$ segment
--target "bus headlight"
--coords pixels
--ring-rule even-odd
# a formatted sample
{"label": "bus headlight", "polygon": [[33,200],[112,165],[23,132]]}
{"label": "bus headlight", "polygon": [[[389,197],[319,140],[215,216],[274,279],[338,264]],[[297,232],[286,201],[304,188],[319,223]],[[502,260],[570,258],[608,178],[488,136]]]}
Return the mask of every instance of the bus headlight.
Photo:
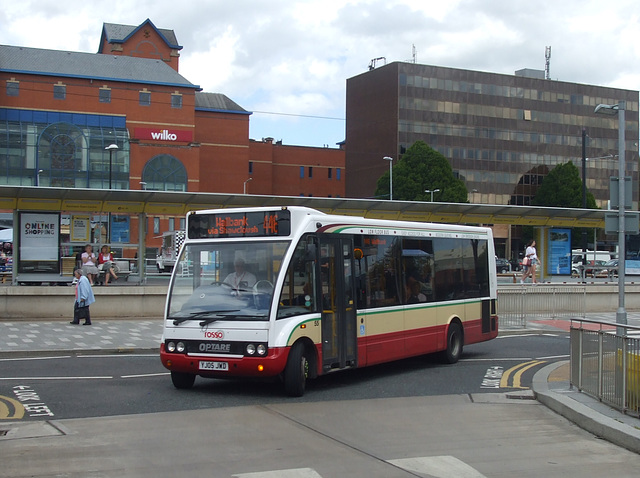
{"label": "bus headlight", "polygon": [[249,355],[254,355],[256,351],[256,348],[254,344],[248,344],[246,348],[246,353]]}
{"label": "bus headlight", "polygon": [[176,346],[174,342],[171,342],[167,343],[167,351],[172,353],[175,352],[176,348]]}
{"label": "bus headlight", "polygon": [[259,344],[261,345],[258,345],[257,350],[258,355],[263,356],[266,354],[266,348],[263,344]]}
{"label": "bus headlight", "polygon": [[176,351],[179,353],[184,353],[186,348],[184,343],[182,342],[178,342],[176,346]]}

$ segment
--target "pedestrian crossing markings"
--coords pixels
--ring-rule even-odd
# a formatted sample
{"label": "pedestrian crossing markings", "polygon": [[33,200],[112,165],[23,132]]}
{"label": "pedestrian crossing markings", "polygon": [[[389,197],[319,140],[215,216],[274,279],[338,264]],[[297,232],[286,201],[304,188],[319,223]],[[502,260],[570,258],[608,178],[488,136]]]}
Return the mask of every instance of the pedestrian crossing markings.
{"label": "pedestrian crossing markings", "polygon": [[[424,457],[406,458],[391,460],[387,460],[387,463],[396,467],[412,473],[418,473],[431,476],[437,478],[485,478],[485,476],[469,465],[453,456],[433,456],[431,457]],[[277,470],[236,474],[232,476],[235,478],[322,478],[322,476],[313,469],[309,468],[298,468],[296,469]]]}

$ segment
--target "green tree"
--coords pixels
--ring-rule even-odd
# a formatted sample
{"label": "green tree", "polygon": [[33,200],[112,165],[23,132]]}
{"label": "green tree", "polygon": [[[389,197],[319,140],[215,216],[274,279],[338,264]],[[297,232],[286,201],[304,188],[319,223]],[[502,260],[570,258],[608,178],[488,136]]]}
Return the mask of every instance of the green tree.
{"label": "green tree", "polygon": [[[559,164],[549,172],[538,189],[531,203],[532,205],[539,206],[575,208],[582,208],[582,181],[577,167],[570,161],[567,163]],[[586,199],[587,209],[597,209],[596,201],[592,193],[587,190]]]}
{"label": "green tree", "polygon": [[[583,188],[578,168],[571,161],[557,165],[554,169],[553,168],[544,179],[535,196],[531,202],[532,205],[538,206],[577,208],[583,208],[582,192]],[[572,239],[572,248],[580,248],[582,245],[582,236],[583,232],[590,232],[583,228],[573,228]],[[593,193],[586,191],[586,203],[587,209],[598,209]],[[523,228],[523,240],[526,236],[533,235],[533,228]]]}
{"label": "green tree", "polygon": [[[425,193],[425,190],[440,190],[433,195],[434,201],[445,202],[468,202],[468,192],[463,181],[454,177],[452,168],[445,157],[422,141],[417,141],[403,154],[401,158],[393,167],[393,200],[418,201],[431,201],[431,193]],[[389,197],[389,189],[390,175],[387,170],[378,180],[375,193],[376,197]]]}

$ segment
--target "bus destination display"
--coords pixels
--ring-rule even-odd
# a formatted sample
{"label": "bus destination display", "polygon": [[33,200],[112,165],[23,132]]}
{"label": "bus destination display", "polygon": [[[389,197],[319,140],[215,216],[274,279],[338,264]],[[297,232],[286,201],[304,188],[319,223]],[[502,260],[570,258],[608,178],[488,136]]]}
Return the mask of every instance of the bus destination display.
{"label": "bus destination display", "polygon": [[189,214],[188,219],[188,238],[193,239],[245,237],[288,236],[290,232],[290,212],[286,210],[277,210],[275,211],[259,212],[204,214]]}

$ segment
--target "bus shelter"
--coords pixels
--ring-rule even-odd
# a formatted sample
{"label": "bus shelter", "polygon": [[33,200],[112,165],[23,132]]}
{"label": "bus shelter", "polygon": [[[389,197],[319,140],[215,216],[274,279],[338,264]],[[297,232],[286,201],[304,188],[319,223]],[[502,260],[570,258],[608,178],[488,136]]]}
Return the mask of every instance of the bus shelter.
{"label": "bus shelter", "polygon": [[[444,223],[494,225],[498,224],[534,226],[538,229],[538,251],[544,258],[551,242],[548,238],[562,238],[562,231],[550,235],[552,230],[576,227],[603,228],[606,210],[557,208],[525,206],[378,200],[367,199],[272,196],[138,190],[72,189],[29,186],[0,186],[0,211],[13,211],[14,236],[12,284],[35,282],[63,283],[71,280],[77,254],[88,244],[92,244],[97,254],[101,245],[106,245],[120,257],[128,261],[138,283],[145,284],[147,275],[145,268],[145,242],[148,215],[181,216],[192,210],[236,207],[279,206],[306,206],[328,213],[383,219]],[[542,271],[543,278],[547,268],[544,260]]]}

